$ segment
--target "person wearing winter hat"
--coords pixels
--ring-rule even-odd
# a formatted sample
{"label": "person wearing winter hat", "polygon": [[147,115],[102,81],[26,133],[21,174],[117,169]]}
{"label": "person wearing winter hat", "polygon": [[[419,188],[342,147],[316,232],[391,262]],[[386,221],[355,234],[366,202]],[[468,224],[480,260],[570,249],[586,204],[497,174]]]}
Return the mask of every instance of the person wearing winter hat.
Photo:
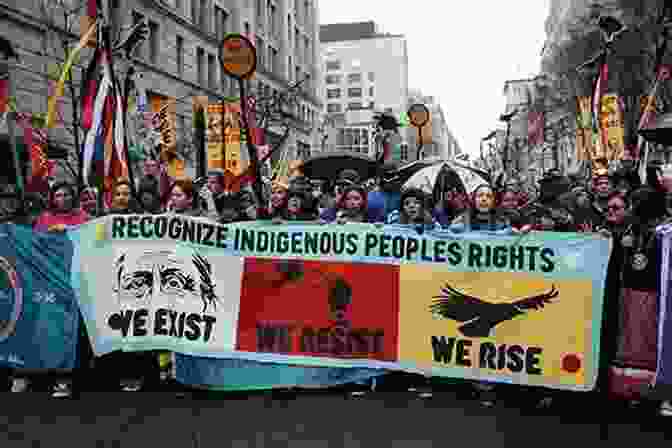
{"label": "person wearing winter hat", "polygon": [[387,224],[410,225],[421,225],[427,228],[441,229],[440,224],[432,216],[428,209],[428,195],[422,190],[415,188],[408,188],[401,192],[400,202],[401,204],[399,210],[392,211],[387,219]]}
{"label": "person wearing winter hat", "polygon": [[364,187],[359,185],[351,185],[344,188],[342,197],[337,207],[338,209],[335,222],[341,224],[352,222],[353,223],[364,223],[369,222],[368,219],[367,193]]}

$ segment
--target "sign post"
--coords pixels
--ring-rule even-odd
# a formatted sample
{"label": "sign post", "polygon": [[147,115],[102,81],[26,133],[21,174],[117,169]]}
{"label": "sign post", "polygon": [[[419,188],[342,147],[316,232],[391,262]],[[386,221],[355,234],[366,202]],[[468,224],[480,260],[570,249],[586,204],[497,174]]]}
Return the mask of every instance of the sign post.
{"label": "sign post", "polygon": [[258,197],[258,201],[262,199],[262,187],[258,155],[251,138],[248,120],[248,105],[245,82],[253,76],[256,70],[257,64],[256,48],[250,39],[240,34],[230,34],[225,36],[220,45],[220,61],[223,71],[228,75],[238,81],[240,91],[241,113],[241,119],[245,130],[246,144],[250,161],[250,168],[255,177],[254,184],[255,193]]}
{"label": "sign post", "polygon": [[418,145],[416,159],[419,160],[421,152],[423,146],[422,129],[430,120],[430,113],[427,107],[423,104],[419,103],[415,103],[409,107],[407,114],[410,122],[412,126],[416,128],[418,132]]}

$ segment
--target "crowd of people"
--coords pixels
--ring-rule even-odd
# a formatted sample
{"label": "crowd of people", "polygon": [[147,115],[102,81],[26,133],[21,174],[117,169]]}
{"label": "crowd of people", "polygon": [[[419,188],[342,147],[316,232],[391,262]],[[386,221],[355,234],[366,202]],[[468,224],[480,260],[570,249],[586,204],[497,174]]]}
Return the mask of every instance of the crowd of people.
{"label": "crowd of people", "polygon": [[[60,232],[106,214],[169,213],[205,217],[223,223],[262,220],[275,224],[294,222],[321,224],[369,223],[373,225],[388,224],[412,226],[419,231],[441,229],[453,232],[486,231],[504,235],[521,234],[533,231],[571,232],[593,232],[614,241],[606,281],[599,387],[635,404],[645,395],[641,390],[626,386],[633,377],[642,378],[640,386],[648,383],[656,370],[657,342],[659,254],[656,245],[655,228],[672,218],[670,195],[672,187],[657,167],[649,167],[647,183],[641,184],[639,175],[629,169],[617,172],[595,171],[590,181],[573,180],[550,170],[541,181],[535,198],[512,183],[481,184],[468,197],[460,186],[430,193],[414,187],[390,192],[380,180],[361,179],[355,170],[342,170],[331,183],[317,182],[299,173],[288,179],[275,181],[268,186],[268,198],[258,198],[249,186],[232,189],[223,172],[214,170],[203,179],[170,180],[157,162],[150,161],[145,164],[142,178],[134,186],[126,179],[116,180],[108,198],[99,198],[93,188],[78,189],[73,183],[61,182],[53,184],[46,201],[34,193],[26,198],[25,216],[15,217],[16,224],[33,226],[36,231]],[[170,364],[164,352],[114,353],[93,359],[84,324],[80,322],[78,361],[69,382],[45,375],[16,379],[8,369],[1,376],[3,390],[27,390],[71,397],[83,390],[173,390],[181,387],[165,373]],[[498,386],[479,383],[468,383],[483,404],[490,407],[500,395]],[[664,401],[656,404],[663,415],[672,415],[671,403]],[[541,391],[539,403],[549,403],[553,393]],[[421,383],[426,390],[434,380]]]}

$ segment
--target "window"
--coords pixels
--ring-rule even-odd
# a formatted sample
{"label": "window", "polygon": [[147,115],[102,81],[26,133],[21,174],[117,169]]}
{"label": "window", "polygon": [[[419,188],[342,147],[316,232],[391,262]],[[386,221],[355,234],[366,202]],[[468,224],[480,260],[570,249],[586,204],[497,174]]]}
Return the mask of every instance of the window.
{"label": "window", "polygon": [[205,83],[203,70],[204,66],[204,60],[205,56],[203,48],[198,47],[197,50],[197,62],[196,60],[197,68],[197,83],[200,85],[204,85]]}
{"label": "window", "polygon": [[271,71],[275,73],[279,70],[278,55],[278,50],[272,47],[270,55],[271,61]]}
{"label": "window", "polygon": [[337,60],[333,61],[327,61],[326,64],[326,70],[329,71],[333,71],[340,70],[341,68],[341,62]]}
{"label": "window", "polygon": [[184,39],[180,36],[176,36],[176,59],[177,71],[178,75],[182,76],[184,68]]}
{"label": "window", "polygon": [[201,0],[200,11],[200,19],[199,23],[202,30],[208,32],[210,31],[208,24],[208,20],[209,14],[208,0]]}
{"label": "window", "polygon": [[352,98],[357,98],[362,97],[362,88],[348,88],[348,96]]}
{"label": "window", "polygon": [[342,110],[341,104],[337,103],[328,103],[327,106],[327,112],[330,113],[340,113]]}
{"label": "window", "polygon": [[369,87],[369,96],[373,97],[374,95],[374,87]]}
{"label": "window", "polygon": [[288,21],[288,41],[291,41],[292,37],[292,31],[293,27],[292,26],[292,21],[291,16],[289,13],[287,17]]}
{"label": "window", "polygon": [[304,160],[310,158],[310,145],[307,144],[302,142],[297,142],[297,159]]}
{"label": "window", "polygon": [[360,102],[350,102],[348,105],[348,109],[351,110],[358,110],[362,109],[362,103]]}
{"label": "window", "polygon": [[208,54],[208,87],[211,89],[217,89],[216,82],[216,60],[214,55]]}
{"label": "window", "polygon": [[327,98],[329,99],[333,99],[340,98],[341,96],[341,90],[339,89],[327,89]]}
{"label": "window", "polygon": [[[256,3],[256,5],[257,19],[261,19],[263,16],[264,0],[257,0]],[[258,24],[260,21],[261,20],[258,20]]]}
{"label": "window", "polygon": [[298,28],[295,28],[295,46],[294,50],[297,57],[297,62],[302,60],[301,55],[301,50],[300,33]]}
{"label": "window", "polygon": [[227,32],[228,20],[228,13],[220,7],[215,6],[215,30],[218,40],[221,41]]}
{"label": "window", "polygon": [[375,103],[374,101],[370,101],[369,103],[369,107],[370,109],[374,109],[375,107]]}
{"label": "window", "polygon": [[375,73],[373,72],[368,72],[368,79],[370,82],[374,82],[375,80]]}
{"label": "window", "polygon": [[258,66],[263,69],[265,68],[265,59],[264,57],[265,49],[263,40],[258,37],[256,37],[256,42],[257,58]]}
{"label": "window", "polygon": [[348,75],[348,82],[351,83],[357,83],[361,82],[361,73],[351,73],[349,74]]}
{"label": "window", "polygon": [[301,79],[301,71],[299,66],[297,65],[295,69],[295,82],[299,82]]}
{"label": "window", "polygon": [[326,84],[338,84],[340,83],[342,79],[341,75],[327,75],[325,80]]}
{"label": "window", "polygon": [[276,9],[275,5],[272,5],[269,0],[268,10],[269,14],[269,27],[270,31],[273,36],[276,36],[276,18],[275,20],[276,13]]}
{"label": "window", "polygon": [[198,13],[198,5],[197,0],[191,0],[191,8],[192,22],[197,23],[198,23],[199,14]]}
{"label": "window", "polygon": [[150,37],[149,35],[150,47],[150,62],[155,65],[157,62],[160,46],[159,24],[151,21],[149,23]]}
{"label": "window", "polygon": [[292,57],[290,55],[288,58],[288,78],[290,82],[292,81],[293,69]]}
{"label": "window", "polygon": [[369,150],[369,130],[364,128],[343,128],[338,130],[336,145],[338,151],[350,151],[364,154],[368,154]]}
{"label": "window", "polygon": [[400,156],[400,160],[404,161],[408,160],[408,145],[404,143],[405,144],[401,144],[400,149],[401,149]]}
{"label": "window", "polygon": [[308,38],[309,37],[304,37],[304,44],[303,48],[305,55],[304,54],[305,59],[304,63],[306,64],[310,64],[311,59],[310,54],[310,42]]}

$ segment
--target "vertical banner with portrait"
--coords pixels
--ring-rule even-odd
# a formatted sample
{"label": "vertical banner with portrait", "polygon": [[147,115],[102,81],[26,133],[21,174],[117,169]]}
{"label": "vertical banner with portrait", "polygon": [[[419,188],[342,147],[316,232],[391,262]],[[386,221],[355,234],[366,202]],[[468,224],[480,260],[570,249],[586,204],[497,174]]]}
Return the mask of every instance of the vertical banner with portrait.
{"label": "vertical banner with portrait", "polygon": [[589,161],[593,158],[593,131],[591,122],[592,118],[591,111],[591,101],[590,97],[577,97],[576,136],[576,160]]}

